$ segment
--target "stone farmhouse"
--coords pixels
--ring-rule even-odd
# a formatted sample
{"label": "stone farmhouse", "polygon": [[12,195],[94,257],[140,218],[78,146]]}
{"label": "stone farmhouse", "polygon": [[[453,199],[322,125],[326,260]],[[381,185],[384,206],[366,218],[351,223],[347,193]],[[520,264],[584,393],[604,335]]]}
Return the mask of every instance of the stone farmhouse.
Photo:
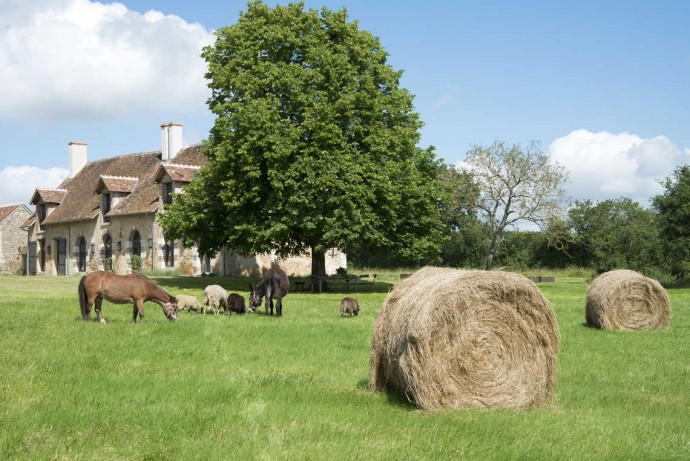
{"label": "stone farmhouse", "polygon": [[22,223],[26,221],[31,214],[31,212],[27,206],[23,204],[8,205],[0,206],[0,274],[15,274],[20,273],[23,269],[25,260],[23,254],[26,254],[27,242],[27,231],[21,228]]}
{"label": "stone farmhouse", "polygon": [[[70,142],[68,150],[69,176],[55,189],[36,188],[30,202],[37,210],[21,225],[28,233],[28,275],[76,275],[98,270],[111,270],[124,275],[141,264],[141,270],[159,272],[176,270],[185,275],[199,275],[203,273],[215,273],[219,275],[260,275],[266,268],[278,264],[290,275],[308,275],[311,269],[309,256],[281,259],[272,254],[241,256],[223,250],[213,258],[200,257],[196,248],[184,248],[180,242],[166,237],[156,218],[174,198],[174,193],[183,193],[185,186],[195,179],[199,171],[206,163],[201,144],[182,147],[182,123],[169,123],[161,125],[161,150],[124,155],[88,162],[86,142]],[[338,267],[346,267],[345,254],[331,251],[327,257],[327,273],[334,273]]]}

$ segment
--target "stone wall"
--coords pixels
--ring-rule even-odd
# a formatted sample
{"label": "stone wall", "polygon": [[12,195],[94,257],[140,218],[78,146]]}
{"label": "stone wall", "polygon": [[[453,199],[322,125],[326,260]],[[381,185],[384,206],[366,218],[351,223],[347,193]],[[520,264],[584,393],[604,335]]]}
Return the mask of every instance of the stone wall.
{"label": "stone wall", "polygon": [[[107,233],[112,241],[112,268],[116,273],[125,274],[132,272],[129,263],[133,248],[132,236],[136,230],[140,235],[142,267],[143,271],[156,273],[170,271],[175,271],[184,275],[199,275],[209,270],[199,256],[196,247],[185,249],[179,240],[174,242],[174,265],[170,267],[166,266],[165,257],[166,242],[162,231],[154,220],[156,215],[152,214],[140,214],[124,216],[113,216],[110,223],[104,223],[100,214],[96,220],[50,225],[45,232],[37,232],[36,226],[32,226],[32,239],[45,240],[46,247],[51,246],[51,254],[46,254],[45,268],[40,265],[41,256],[40,245],[37,246],[37,273],[48,275],[57,275],[56,239],[64,239],[68,241],[66,275],[76,275],[81,273],[78,266],[79,242],[81,237],[85,238],[87,250],[86,272],[105,269],[105,250],[104,237]],[[218,275],[237,276],[260,276],[268,268],[277,265],[284,269],[289,276],[308,276],[311,272],[311,258],[309,254],[302,256],[286,258],[280,258],[273,254],[264,254],[251,257],[245,257],[227,252],[222,252],[210,260],[210,270]],[[326,274],[335,274],[337,269],[347,267],[347,260],[344,253],[329,250],[326,255]],[[153,240],[151,249],[148,245],[149,239]],[[23,238],[26,243],[26,232]],[[90,251],[93,243],[94,251]]]}

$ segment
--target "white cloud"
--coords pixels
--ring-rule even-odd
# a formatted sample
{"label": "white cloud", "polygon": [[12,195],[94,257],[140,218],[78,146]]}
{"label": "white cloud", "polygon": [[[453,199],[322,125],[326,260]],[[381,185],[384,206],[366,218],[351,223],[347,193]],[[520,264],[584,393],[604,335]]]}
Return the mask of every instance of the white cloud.
{"label": "white cloud", "polygon": [[0,0],[0,118],[12,119],[65,120],[110,119],[146,110],[185,112],[203,108],[209,94],[204,77],[206,66],[200,55],[202,47],[212,43],[213,35],[198,23],[191,24],[178,17],[151,10],[143,14],[129,10],[121,3],[99,3],[86,0]]}
{"label": "white cloud", "polygon": [[652,139],[644,139],[636,135],[627,133],[615,134],[604,132],[595,133],[580,129],[553,141],[548,150],[550,157],[566,168],[569,172],[568,191],[573,198],[599,200],[623,197],[629,197],[646,207],[651,197],[664,191],[657,181],[673,173],[674,168],[685,160],[689,152],[686,148],[684,153],[667,138],[663,136],[658,136]]}
{"label": "white cloud", "polygon": [[28,205],[36,188],[55,188],[68,176],[68,170],[63,168],[56,168],[42,169],[37,167],[27,166],[11,166],[0,170],[0,205],[19,203],[24,203]]}

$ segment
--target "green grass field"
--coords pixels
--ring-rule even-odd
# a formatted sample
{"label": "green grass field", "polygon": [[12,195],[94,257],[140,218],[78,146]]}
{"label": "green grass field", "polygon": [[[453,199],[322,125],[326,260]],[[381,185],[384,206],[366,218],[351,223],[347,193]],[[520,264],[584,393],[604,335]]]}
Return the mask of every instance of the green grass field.
{"label": "green grass field", "polygon": [[[603,332],[584,326],[585,277],[558,278],[557,282],[538,285],[556,309],[561,333],[560,374],[553,401],[549,406],[522,411],[473,409],[432,413],[419,410],[393,396],[369,391],[369,349],[374,324],[389,286],[383,282],[363,287],[367,292],[356,294],[362,309],[358,318],[340,318],[338,305],[343,293],[313,294],[290,293],[285,299],[282,319],[257,314],[205,316],[184,312],[179,322],[168,322],[158,304],[145,304],[145,324],[130,324],[132,306],[103,303],[107,325],[80,319],[75,277],[0,277],[0,459],[216,459],[269,460],[606,459],[690,459],[690,290],[670,290],[673,311],[670,327],[665,331]],[[201,300],[204,285],[218,283],[247,297],[247,279],[156,277],[162,287],[174,294],[193,294]]]}

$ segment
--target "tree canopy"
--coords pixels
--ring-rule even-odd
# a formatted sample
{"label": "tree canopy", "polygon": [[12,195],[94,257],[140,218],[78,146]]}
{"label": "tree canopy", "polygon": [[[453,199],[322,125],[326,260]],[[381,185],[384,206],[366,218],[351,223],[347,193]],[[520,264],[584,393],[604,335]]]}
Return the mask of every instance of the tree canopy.
{"label": "tree canopy", "polygon": [[608,199],[595,204],[589,200],[578,202],[569,210],[569,223],[575,235],[575,240],[572,246],[574,263],[584,267],[592,267],[598,274],[615,269],[630,269],[642,272],[657,266],[660,261],[659,254],[659,236],[654,212],[643,208],[636,202],[629,198]]}
{"label": "tree canopy", "polygon": [[234,25],[218,29],[215,43],[202,51],[208,66],[207,80],[212,93],[208,105],[217,118],[204,147],[209,163],[192,183],[168,206],[160,221],[168,236],[183,239],[186,245],[198,244],[202,253],[210,254],[224,246],[243,255],[273,251],[283,256],[312,251],[312,273],[323,273],[324,253],[330,247],[346,251],[362,246],[384,249],[406,257],[431,258],[438,254],[444,234],[440,203],[443,195],[438,186],[441,165],[432,148],[419,149],[421,122],[413,107],[413,96],[398,84],[402,73],[387,64],[388,55],[378,38],[348,20],[347,11],[305,10],[303,2],[273,8],[254,0]]}
{"label": "tree canopy", "polygon": [[663,239],[664,251],[666,255],[666,267],[678,280],[685,280],[690,270],[690,165],[684,165],[676,168],[672,175],[660,181],[665,190],[662,194],[655,196],[652,200],[652,206],[657,211],[660,233]]}

